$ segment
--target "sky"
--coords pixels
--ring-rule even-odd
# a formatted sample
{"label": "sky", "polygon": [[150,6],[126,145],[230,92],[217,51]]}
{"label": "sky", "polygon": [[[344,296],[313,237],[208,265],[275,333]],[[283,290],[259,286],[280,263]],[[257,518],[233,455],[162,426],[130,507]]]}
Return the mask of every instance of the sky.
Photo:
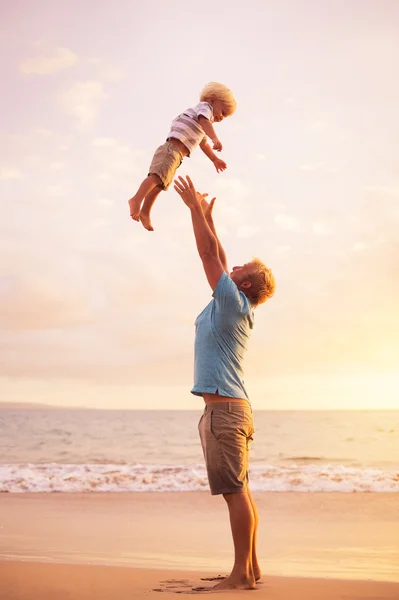
{"label": "sky", "polygon": [[228,169],[219,174],[199,148],[181,164],[178,175],[189,174],[199,190],[216,197],[214,219],[231,268],[258,256],[273,269],[277,284],[275,296],[256,310],[255,327],[246,360],[246,385],[255,409],[399,409],[399,76],[399,3],[394,0],[266,0],[222,3],[159,0],[50,3],[16,0],[3,8],[0,44],[1,93],[0,102],[0,402],[29,402],[102,408],[199,409],[201,400],[192,395],[194,319],[212,297],[195,247],[189,212],[173,188],[159,196],[151,216],[155,230],[152,234],[130,219],[127,202],[146,175],[155,149],[165,141],[173,117],[198,102],[200,90],[210,81],[219,81],[231,87],[237,100],[236,114],[215,125]]}

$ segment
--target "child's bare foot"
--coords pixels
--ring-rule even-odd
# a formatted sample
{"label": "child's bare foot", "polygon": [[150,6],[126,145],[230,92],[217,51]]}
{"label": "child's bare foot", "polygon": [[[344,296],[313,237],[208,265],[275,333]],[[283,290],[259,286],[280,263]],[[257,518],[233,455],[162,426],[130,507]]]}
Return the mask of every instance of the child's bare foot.
{"label": "child's bare foot", "polygon": [[149,214],[144,212],[141,210],[139,214],[139,219],[141,222],[144,228],[148,230],[149,231],[154,231],[154,229],[152,226],[152,225]]}
{"label": "child's bare foot", "polygon": [[128,202],[130,210],[130,214],[131,218],[137,221],[139,221],[140,217],[140,208],[141,204],[140,199],[135,196],[128,201]]}

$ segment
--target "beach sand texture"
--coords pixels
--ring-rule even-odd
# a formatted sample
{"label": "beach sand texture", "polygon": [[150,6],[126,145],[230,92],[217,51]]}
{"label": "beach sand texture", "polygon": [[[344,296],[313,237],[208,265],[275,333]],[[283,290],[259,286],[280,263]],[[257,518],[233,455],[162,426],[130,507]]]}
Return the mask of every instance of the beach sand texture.
{"label": "beach sand texture", "polygon": [[[199,572],[169,571],[155,570],[121,567],[10,562],[0,564],[0,579],[2,583],[0,593],[0,600],[125,600],[151,598],[176,598],[176,594],[185,595],[212,595],[207,592],[194,592],[192,588],[198,586],[211,586],[212,582],[203,580]],[[267,600],[398,600],[399,584],[383,582],[378,582],[300,578],[269,576],[254,592],[236,591],[219,593],[216,597],[239,600],[250,597]]]}
{"label": "beach sand texture", "polygon": [[[195,587],[210,587],[215,583],[207,578],[227,575],[232,565],[233,551],[226,508],[222,498],[212,498],[207,492],[169,493],[4,494],[0,496],[0,600],[76,600],[142,598],[173,595],[177,593],[192,594]],[[262,493],[255,495],[261,517],[258,551],[264,576],[255,593],[258,598],[293,600],[399,599],[399,525],[397,521],[398,494]],[[248,592],[223,592],[223,597],[248,597]]]}

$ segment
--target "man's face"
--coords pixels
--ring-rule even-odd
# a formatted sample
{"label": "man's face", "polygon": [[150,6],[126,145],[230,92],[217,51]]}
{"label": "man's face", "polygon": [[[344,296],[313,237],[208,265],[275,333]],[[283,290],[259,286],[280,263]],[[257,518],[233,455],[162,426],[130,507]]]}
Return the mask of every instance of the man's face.
{"label": "man's face", "polygon": [[248,277],[253,267],[252,263],[247,263],[241,266],[234,266],[230,274],[230,277],[239,288],[243,282],[248,281]]}

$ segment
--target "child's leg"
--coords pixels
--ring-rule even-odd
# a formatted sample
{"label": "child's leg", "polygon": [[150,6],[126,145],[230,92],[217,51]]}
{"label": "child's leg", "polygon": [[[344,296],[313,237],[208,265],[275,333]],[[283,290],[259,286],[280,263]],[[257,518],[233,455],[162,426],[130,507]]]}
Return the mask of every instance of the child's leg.
{"label": "child's leg", "polygon": [[147,230],[152,231],[154,230],[151,223],[150,217],[150,213],[153,205],[157,197],[162,190],[162,188],[157,186],[150,191],[145,197],[140,213],[139,218],[142,224]]}
{"label": "child's leg", "polygon": [[130,209],[130,215],[134,220],[139,221],[140,215],[140,208],[144,198],[149,193],[157,186],[162,184],[161,180],[157,175],[153,174],[154,175],[150,175],[143,181],[135,195],[128,202]]}

